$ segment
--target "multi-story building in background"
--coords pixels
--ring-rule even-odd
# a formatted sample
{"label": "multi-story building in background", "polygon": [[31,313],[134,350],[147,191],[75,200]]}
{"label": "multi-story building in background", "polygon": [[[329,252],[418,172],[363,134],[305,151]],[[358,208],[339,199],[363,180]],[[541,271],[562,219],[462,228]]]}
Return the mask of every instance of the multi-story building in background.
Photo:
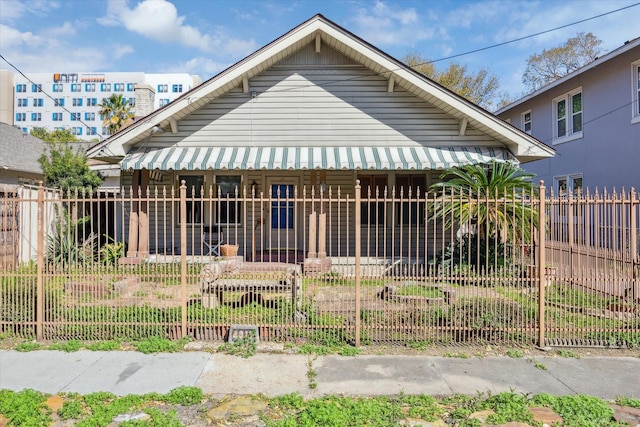
{"label": "multi-story building in background", "polygon": [[[186,73],[164,74],[148,74],[140,72],[106,72],[28,73],[24,75],[4,71],[0,73],[0,121],[12,124],[27,133],[34,127],[43,127],[50,131],[67,128],[80,139],[87,140],[103,139],[109,134],[99,114],[99,104],[114,93],[123,95],[134,107],[132,111],[138,116],[145,115],[173,101],[201,82],[199,78]],[[135,92],[136,86],[144,86],[147,91],[153,92],[153,106],[151,110],[141,114],[135,110],[136,97]]]}

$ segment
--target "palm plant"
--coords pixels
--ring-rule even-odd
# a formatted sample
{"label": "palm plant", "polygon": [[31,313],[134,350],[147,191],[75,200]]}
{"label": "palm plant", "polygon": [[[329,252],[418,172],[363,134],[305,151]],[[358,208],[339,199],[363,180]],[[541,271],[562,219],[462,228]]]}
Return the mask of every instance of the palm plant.
{"label": "palm plant", "polygon": [[[465,248],[464,252],[473,253],[478,267],[486,261],[494,262],[499,253],[503,253],[503,246],[508,242],[512,244],[531,243],[539,218],[537,208],[528,201],[537,194],[537,189],[530,180],[536,175],[525,172],[511,162],[499,162],[495,161],[488,164],[478,164],[466,165],[448,170],[440,176],[444,179],[451,178],[433,185],[431,189],[438,192],[430,207],[431,217],[435,220],[441,220],[446,228],[460,227],[458,235],[460,241],[459,246]],[[475,239],[461,239],[465,235],[475,234]]]}
{"label": "palm plant", "polygon": [[102,102],[98,105],[100,108],[99,113],[103,119],[103,123],[107,128],[110,134],[117,132],[124,124],[127,120],[134,117],[134,114],[130,111],[133,107],[125,97],[121,94],[117,94],[113,93],[109,98],[103,98]]}

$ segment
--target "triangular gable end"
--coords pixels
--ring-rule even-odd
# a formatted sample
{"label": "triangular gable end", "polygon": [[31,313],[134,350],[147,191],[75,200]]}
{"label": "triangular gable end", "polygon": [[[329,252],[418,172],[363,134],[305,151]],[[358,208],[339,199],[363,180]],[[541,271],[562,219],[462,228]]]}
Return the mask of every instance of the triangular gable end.
{"label": "triangular gable end", "polygon": [[[512,127],[494,116],[417,73],[345,30],[320,15],[318,15],[184,95],[166,107],[153,113],[93,148],[88,155],[98,157],[105,152],[117,157],[126,155],[136,144],[147,143],[154,128],[158,127],[174,133],[173,142],[178,137],[180,120],[205,110],[217,100],[237,94],[252,95],[249,83],[256,84],[252,79],[267,75],[271,67],[301,66],[300,59],[306,57],[312,62],[319,59],[325,61],[333,54],[332,65],[342,60],[344,64],[367,69],[387,86],[390,92],[406,93],[426,101],[429,107],[435,106],[457,121],[461,132],[476,130],[502,144],[514,155],[523,161],[552,156],[554,150]],[[194,142],[182,141],[178,144],[188,145]],[[317,55],[320,51],[326,55]]]}

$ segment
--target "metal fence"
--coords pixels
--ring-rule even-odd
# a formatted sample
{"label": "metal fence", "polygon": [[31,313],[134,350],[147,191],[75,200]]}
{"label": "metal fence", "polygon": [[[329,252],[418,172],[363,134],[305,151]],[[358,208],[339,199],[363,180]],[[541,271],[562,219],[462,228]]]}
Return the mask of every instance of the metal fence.
{"label": "metal fence", "polygon": [[193,337],[202,340],[227,340],[232,324],[257,328],[261,340],[360,345],[370,343],[405,345],[502,343],[513,345],[640,346],[640,310],[639,219],[640,201],[637,194],[586,194],[579,197],[548,197],[542,184],[536,192],[478,197],[421,192],[413,188],[363,189],[357,184],[348,188],[275,188],[267,194],[253,194],[246,187],[232,196],[209,189],[151,187],[142,191],[124,188],[90,193],[64,193],[40,187],[4,193],[0,199],[0,224],[4,232],[0,247],[11,246],[11,256],[0,257],[0,333],[47,340],[90,340]]}

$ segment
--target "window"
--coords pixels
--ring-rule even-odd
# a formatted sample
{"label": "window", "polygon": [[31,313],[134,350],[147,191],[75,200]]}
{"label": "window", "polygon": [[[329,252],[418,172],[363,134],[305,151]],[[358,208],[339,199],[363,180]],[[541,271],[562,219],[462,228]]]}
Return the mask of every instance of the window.
{"label": "window", "polygon": [[157,87],[159,93],[164,93],[168,92],[168,85],[166,84],[159,84]]}
{"label": "window", "polygon": [[55,106],[60,106],[60,107],[64,106],[64,98],[55,98],[54,101]]}
{"label": "window", "polygon": [[18,98],[18,107],[27,107],[28,105],[28,99],[24,98]]}
{"label": "window", "polygon": [[42,91],[41,84],[32,84],[32,92],[40,92]]}
{"label": "window", "polygon": [[104,135],[109,135],[109,131],[108,131],[107,127],[102,127],[101,134]]}
{"label": "window", "polygon": [[179,184],[184,180],[187,188],[186,193],[186,213],[187,223],[194,224],[202,223],[203,204],[202,199],[202,189],[204,185],[204,176],[200,175],[181,175],[179,178]]}
{"label": "window", "polygon": [[125,87],[124,83],[114,83],[114,91],[120,92],[124,92]]}
{"label": "window", "polygon": [[26,84],[17,84],[16,87],[16,92],[22,93],[26,92]]}
{"label": "window", "polygon": [[63,92],[63,84],[59,83],[60,84],[53,84],[53,92]]}
{"label": "window", "polygon": [[96,88],[96,87],[95,83],[86,83],[85,86],[85,91],[88,92],[95,92]]}
{"label": "window", "polygon": [[63,113],[55,112],[53,113],[52,114],[52,120],[55,121],[62,121],[63,119]]}
{"label": "window", "polygon": [[88,108],[89,107],[93,106],[97,106],[97,98],[88,98],[86,99],[87,103]]}
{"label": "window", "polygon": [[532,130],[531,115],[531,111],[528,111],[522,114],[522,129],[525,133],[530,134],[531,134]]}
{"label": "window", "polygon": [[294,204],[293,200],[294,194],[294,186],[291,184],[273,184],[271,187],[271,197],[273,201],[271,203],[271,228],[276,229],[294,229]]}
{"label": "window", "polygon": [[34,121],[41,121],[41,113],[31,113],[31,120]]}
{"label": "window", "polygon": [[80,119],[81,113],[71,113],[70,116],[70,120],[73,121],[79,121]]}
{"label": "window", "polygon": [[554,134],[554,139],[556,143],[562,142],[582,137],[582,128],[583,122],[582,115],[583,109],[581,88],[580,88],[553,100],[555,125]]}
{"label": "window", "polygon": [[128,102],[130,106],[135,106],[135,98],[128,98]]}
{"label": "window", "polygon": [[34,98],[33,101],[33,106],[36,107],[42,107],[44,104],[44,99],[40,98]]}
{"label": "window", "polygon": [[182,84],[174,84],[172,87],[172,92],[177,93],[181,93],[182,91]]}
{"label": "window", "polygon": [[571,175],[554,177],[555,185],[555,189],[558,196],[562,197],[566,197],[570,194],[576,197],[580,197],[583,192],[583,174],[573,174]]}
{"label": "window", "polygon": [[96,113],[94,112],[85,112],[84,119],[87,120],[95,120]]}
{"label": "window", "polygon": [[78,107],[83,105],[83,99],[81,98],[73,98],[72,103],[72,104],[74,107]]}
{"label": "window", "polygon": [[83,130],[82,127],[72,127],[71,130],[72,134],[75,135],[81,135],[83,134]]}
{"label": "window", "polygon": [[164,99],[160,99],[159,102],[159,106],[162,107],[170,103],[170,100],[166,98]]}
{"label": "window", "polygon": [[26,113],[16,113],[16,122],[26,121]]}
{"label": "window", "polygon": [[236,200],[236,194],[240,197],[241,187],[241,176],[237,175],[221,175],[216,176],[215,193],[215,197],[220,197],[219,203],[216,204],[216,224],[239,224],[241,221],[242,203]]}
{"label": "window", "polygon": [[110,92],[111,90],[111,83],[101,83],[100,88],[101,92]]}
{"label": "window", "polygon": [[127,83],[126,85],[127,91],[134,91],[135,87],[135,84],[133,83]]}
{"label": "window", "polygon": [[636,61],[636,62],[632,64],[632,78],[633,82],[632,103],[632,123],[636,123],[640,122],[640,61]]}
{"label": "window", "polygon": [[71,92],[80,92],[81,90],[81,84],[75,83],[76,84],[71,84]]}
{"label": "window", "polygon": [[[358,176],[361,187],[361,224],[366,225],[383,225],[385,222],[385,212],[384,193],[387,187],[387,176],[383,175],[373,175],[369,176]],[[378,196],[378,201],[375,200]]]}
{"label": "window", "polygon": [[396,197],[400,198],[404,201],[396,205],[396,218],[400,225],[414,225],[424,223],[425,219],[425,211],[426,207],[423,199],[426,191],[426,175],[396,175]]}
{"label": "window", "polygon": [[86,134],[89,135],[97,135],[96,127],[86,127]]}

